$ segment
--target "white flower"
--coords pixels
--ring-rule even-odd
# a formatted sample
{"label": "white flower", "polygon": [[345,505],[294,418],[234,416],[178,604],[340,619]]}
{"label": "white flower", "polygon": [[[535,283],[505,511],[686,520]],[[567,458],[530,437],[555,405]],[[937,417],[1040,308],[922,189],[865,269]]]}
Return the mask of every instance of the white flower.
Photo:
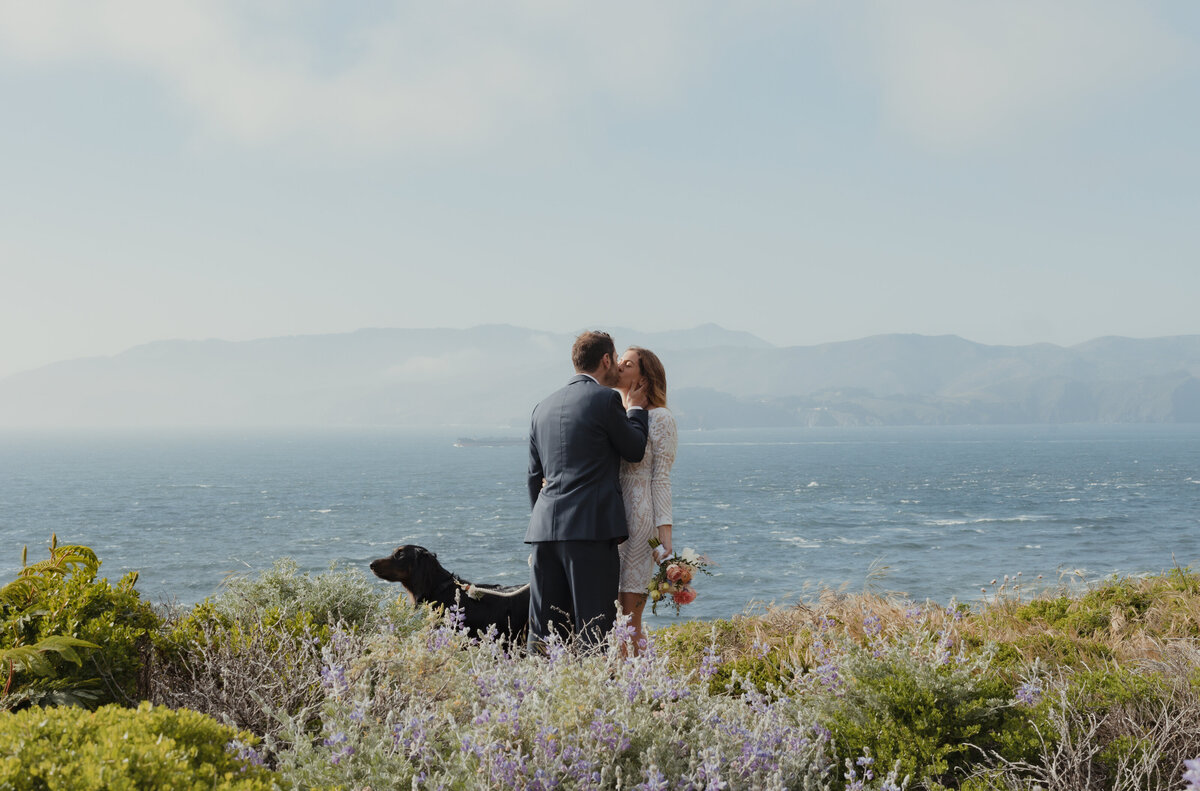
{"label": "white flower", "polygon": [[699,554],[693,549],[689,547],[686,547],[680,556],[683,561],[694,564],[699,562],[700,558]]}

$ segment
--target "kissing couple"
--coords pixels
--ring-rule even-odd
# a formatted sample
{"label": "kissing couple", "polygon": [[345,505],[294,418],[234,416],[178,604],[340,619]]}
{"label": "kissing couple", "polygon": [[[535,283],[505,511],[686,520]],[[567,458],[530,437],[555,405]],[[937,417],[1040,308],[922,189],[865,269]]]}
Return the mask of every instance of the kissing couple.
{"label": "kissing couple", "polygon": [[[576,374],[565,386],[538,403],[531,416],[528,486],[533,511],[524,541],[532,546],[528,643],[531,651],[542,651],[552,631],[565,640],[574,633],[586,647],[597,645],[614,626],[618,607],[630,616],[635,652],[644,640],[641,617],[658,560],[671,554],[672,509],[670,475],[677,448],[677,425],[666,405],[666,375],[660,359],[650,350],[631,346],[618,358],[612,337],[605,332],[587,331],[575,338],[571,357]],[[651,538],[657,539],[659,547],[651,548]]]}

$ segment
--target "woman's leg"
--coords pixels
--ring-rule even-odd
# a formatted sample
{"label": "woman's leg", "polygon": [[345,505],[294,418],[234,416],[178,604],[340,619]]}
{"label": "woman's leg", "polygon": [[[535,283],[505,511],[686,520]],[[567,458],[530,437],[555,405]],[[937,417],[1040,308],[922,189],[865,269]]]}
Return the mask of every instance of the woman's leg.
{"label": "woman's leg", "polygon": [[642,643],[645,638],[642,627],[642,615],[647,598],[647,594],[621,591],[618,595],[618,601],[622,612],[630,615],[630,625],[635,629],[633,637],[634,655],[640,654]]}

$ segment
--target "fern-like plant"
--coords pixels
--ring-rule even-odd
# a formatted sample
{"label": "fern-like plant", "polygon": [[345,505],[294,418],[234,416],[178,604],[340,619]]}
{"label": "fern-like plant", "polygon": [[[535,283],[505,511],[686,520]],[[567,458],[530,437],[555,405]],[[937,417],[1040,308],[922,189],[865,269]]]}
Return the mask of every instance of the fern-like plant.
{"label": "fern-like plant", "polygon": [[0,589],[0,611],[3,615],[6,629],[0,648],[0,666],[5,671],[4,698],[11,699],[19,672],[45,680],[53,688],[57,665],[48,656],[56,655],[81,667],[84,660],[78,651],[100,648],[95,643],[65,635],[48,635],[29,644],[30,629],[45,611],[43,606],[46,593],[62,580],[63,576],[79,568],[94,575],[100,563],[91,548],[73,545],[57,547],[57,536],[53,534],[50,546],[50,558],[30,566],[27,562],[27,546],[22,550],[22,569],[17,578]]}
{"label": "fern-like plant", "polygon": [[147,635],[157,626],[157,617],[132,589],[138,575],[128,574],[114,587],[105,579],[96,579],[101,564],[94,551],[82,545],[58,545],[56,536],[51,537],[48,558],[29,565],[27,549],[22,553],[22,568],[15,579],[0,590],[0,668],[5,676],[2,707],[14,708],[33,703],[93,705],[111,700],[129,702],[135,699]]}

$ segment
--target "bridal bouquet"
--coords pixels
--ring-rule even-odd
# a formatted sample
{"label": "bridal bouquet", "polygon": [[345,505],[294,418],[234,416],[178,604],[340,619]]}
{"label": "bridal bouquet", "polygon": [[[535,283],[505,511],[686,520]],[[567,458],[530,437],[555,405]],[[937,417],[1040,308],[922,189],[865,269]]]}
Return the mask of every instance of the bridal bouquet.
{"label": "bridal bouquet", "polygon": [[[696,573],[711,574],[707,569],[710,563],[707,558],[699,555],[692,548],[685,548],[681,554],[674,554],[662,560],[656,573],[648,585],[648,594],[651,600],[652,612],[656,613],[657,604],[669,596],[678,616],[680,607],[695,600],[697,594],[691,584]],[[661,545],[657,538],[651,538],[649,544],[656,549]]]}

